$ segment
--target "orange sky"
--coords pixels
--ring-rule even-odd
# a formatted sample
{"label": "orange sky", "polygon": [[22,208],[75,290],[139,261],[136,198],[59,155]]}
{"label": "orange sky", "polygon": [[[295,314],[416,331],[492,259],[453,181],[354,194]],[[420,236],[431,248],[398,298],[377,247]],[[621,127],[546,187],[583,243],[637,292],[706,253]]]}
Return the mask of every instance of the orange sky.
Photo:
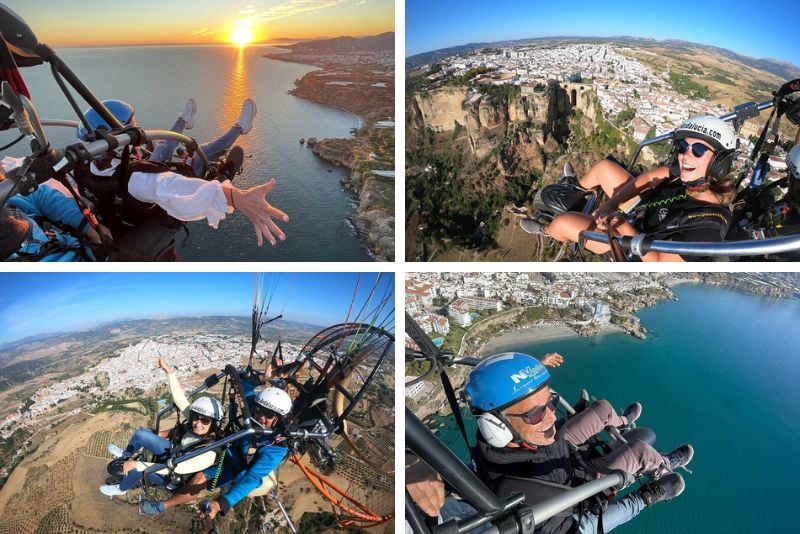
{"label": "orange sky", "polygon": [[61,0],[3,1],[30,25],[40,41],[56,47],[119,44],[187,43],[200,44],[232,42],[231,35],[238,26],[253,33],[254,43],[286,38],[298,40],[321,37],[352,36],[366,36],[394,30],[394,2],[390,0],[283,0],[259,1],[231,0],[223,2],[216,0],[141,0],[134,4],[123,4],[106,0],[86,0],[65,2]]}

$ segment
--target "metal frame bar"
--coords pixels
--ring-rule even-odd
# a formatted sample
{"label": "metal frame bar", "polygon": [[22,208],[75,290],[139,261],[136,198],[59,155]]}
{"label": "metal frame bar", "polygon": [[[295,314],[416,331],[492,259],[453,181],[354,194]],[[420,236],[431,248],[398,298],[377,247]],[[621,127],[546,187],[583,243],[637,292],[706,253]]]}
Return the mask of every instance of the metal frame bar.
{"label": "metal frame bar", "polygon": [[[654,240],[649,243],[644,242],[648,236],[642,234],[633,237],[627,236],[615,238],[625,251],[629,251],[639,256],[651,251],[692,256],[759,256],[769,254],[778,254],[800,250],[800,234],[779,237],[762,240],[734,241],[716,243],[712,242],[678,242],[662,240]],[[604,233],[589,231],[581,231],[580,238],[605,244],[609,244],[609,237]]]}

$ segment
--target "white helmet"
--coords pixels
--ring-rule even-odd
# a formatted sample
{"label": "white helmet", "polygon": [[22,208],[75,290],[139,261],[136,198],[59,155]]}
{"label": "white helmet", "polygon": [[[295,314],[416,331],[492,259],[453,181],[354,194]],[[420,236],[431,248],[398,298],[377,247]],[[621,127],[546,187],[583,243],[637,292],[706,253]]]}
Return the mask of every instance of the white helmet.
{"label": "white helmet", "polygon": [[282,417],[288,415],[292,407],[292,401],[288,394],[280,388],[273,387],[269,387],[261,391],[256,400],[256,404],[261,407],[273,411]]}
{"label": "white helmet", "polygon": [[223,409],[220,402],[213,398],[204,396],[197,399],[190,405],[189,410],[190,413],[196,413],[203,416],[208,417],[217,422],[223,419],[224,415]]}
{"label": "white helmet", "polygon": [[674,131],[674,136],[675,140],[691,137],[703,140],[711,144],[712,147],[718,150],[732,151],[736,149],[736,135],[731,125],[727,122],[713,116],[695,116],[686,121]]}
{"label": "white helmet", "polygon": [[790,150],[786,159],[786,163],[790,173],[790,179],[792,179],[800,181],[800,144],[797,144]]}

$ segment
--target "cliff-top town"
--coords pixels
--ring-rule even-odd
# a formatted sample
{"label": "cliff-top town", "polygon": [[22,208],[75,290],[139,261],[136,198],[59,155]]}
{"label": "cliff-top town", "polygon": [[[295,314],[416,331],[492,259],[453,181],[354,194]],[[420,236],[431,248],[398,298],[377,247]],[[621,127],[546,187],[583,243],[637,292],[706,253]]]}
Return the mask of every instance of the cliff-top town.
{"label": "cliff-top town", "polygon": [[[634,141],[641,142],[653,129],[656,136],[672,130],[688,117],[702,114],[721,115],[730,111],[700,98],[693,98],[680,94],[672,86],[666,73],[658,73],[640,61],[624,55],[632,50],[628,47],[609,44],[567,44],[547,47],[525,45],[499,48],[488,48],[467,54],[448,57],[438,64],[442,67],[428,76],[433,89],[450,77],[464,75],[472,69],[488,69],[487,73],[473,79],[473,92],[466,100],[472,103],[481,97],[477,89],[483,85],[502,85],[511,84],[520,86],[523,94],[545,87],[549,80],[579,83],[595,91],[604,114],[609,120],[628,108],[636,111],[632,124]],[[756,133],[753,126],[746,125],[742,132],[743,142],[748,143],[747,137]],[[423,69],[430,69],[433,65],[424,65]]]}

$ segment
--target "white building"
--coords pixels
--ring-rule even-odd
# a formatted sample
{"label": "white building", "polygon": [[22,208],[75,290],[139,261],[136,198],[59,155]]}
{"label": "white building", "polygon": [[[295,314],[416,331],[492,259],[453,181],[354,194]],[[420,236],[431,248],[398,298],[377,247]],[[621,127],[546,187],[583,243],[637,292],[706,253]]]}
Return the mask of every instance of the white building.
{"label": "white building", "polygon": [[448,306],[448,314],[451,319],[461,326],[467,326],[472,323],[471,315],[468,309],[461,304],[462,299],[460,299]]}

